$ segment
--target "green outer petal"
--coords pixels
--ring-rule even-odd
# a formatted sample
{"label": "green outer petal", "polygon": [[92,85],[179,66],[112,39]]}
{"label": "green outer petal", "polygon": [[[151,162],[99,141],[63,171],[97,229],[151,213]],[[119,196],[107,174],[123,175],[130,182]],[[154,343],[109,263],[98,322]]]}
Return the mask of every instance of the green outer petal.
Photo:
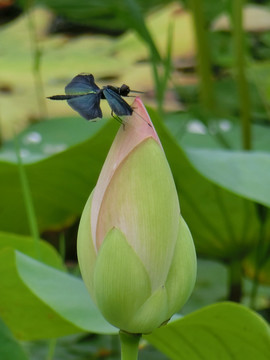
{"label": "green outer petal", "polygon": [[93,282],[93,276],[96,259],[97,256],[92,237],[91,228],[91,221],[90,221],[93,192],[88,199],[83,211],[80,222],[78,231],[77,244],[77,253],[79,265],[82,277],[84,282],[94,301],[95,301],[94,295]]}
{"label": "green outer petal", "polygon": [[107,188],[100,209],[97,230],[97,243],[103,240],[106,234],[111,228],[116,227],[122,231],[128,241],[143,263],[151,280],[152,292],[165,283],[169,270],[178,233],[179,217],[180,212],[178,198],[173,178],[164,152],[154,139],[148,138],[137,146],[118,167]]}
{"label": "green outer petal", "polygon": [[168,294],[168,311],[167,318],[169,318],[183,306],[190,296],[195,284],[197,269],[197,265],[196,254],[192,236],[187,225],[181,215],[180,217],[178,237],[171,266],[165,286]]}
{"label": "green outer petal", "polygon": [[142,334],[150,333],[168,319],[167,315],[168,311],[167,300],[167,295],[165,287],[162,286],[154,292],[141,307],[136,313],[131,321],[128,325],[126,331],[134,333],[144,333]]}
{"label": "green outer petal", "polygon": [[98,254],[94,275],[94,285],[96,302],[104,317],[113,325],[123,330],[126,330],[126,326],[133,317],[135,313],[151,294],[151,289],[150,280],[142,263],[127,241],[124,235],[118,229],[114,228],[107,235],[103,242]]}

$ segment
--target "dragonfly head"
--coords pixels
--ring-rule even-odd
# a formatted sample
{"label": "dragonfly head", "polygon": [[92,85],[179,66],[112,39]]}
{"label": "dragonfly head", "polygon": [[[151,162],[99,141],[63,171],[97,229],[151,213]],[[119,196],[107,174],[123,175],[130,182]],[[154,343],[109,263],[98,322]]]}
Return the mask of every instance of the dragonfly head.
{"label": "dragonfly head", "polygon": [[120,87],[119,92],[121,96],[127,96],[128,96],[128,95],[130,91],[130,90],[129,86],[128,86],[124,84]]}

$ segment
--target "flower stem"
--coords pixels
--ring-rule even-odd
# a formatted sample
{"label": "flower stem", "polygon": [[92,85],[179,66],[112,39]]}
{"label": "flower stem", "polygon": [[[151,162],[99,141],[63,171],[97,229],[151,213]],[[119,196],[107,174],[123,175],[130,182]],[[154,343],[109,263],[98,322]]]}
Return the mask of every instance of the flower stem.
{"label": "flower stem", "polygon": [[46,360],[52,360],[54,356],[57,342],[57,339],[52,339],[49,341],[49,345],[48,354]]}
{"label": "flower stem", "polygon": [[189,5],[192,12],[196,41],[197,49],[198,68],[199,72],[200,84],[200,100],[203,107],[209,111],[213,111],[215,106],[215,96],[211,71],[211,64],[209,46],[205,22],[203,7],[203,2],[199,0],[189,0]]}
{"label": "flower stem", "polygon": [[237,302],[241,302],[242,292],[242,272],[241,263],[238,261],[232,261],[229,267],[229,291],[228,300]]}
{"label": "flower stem", "polygon": [[35,242],[35,255],[36,259],[40,260],[41,254],[40,255],[39,236],[39,232],[36,215],[31,191],[30,186],[27,175],[20,152],[20,146],[19,141],[17,135],[15,135],[14,138],[15,153],[17,158],[18,171],[19,175],[21,189],[25,206],[29,225],[30,233]]}
{"label": "flower stem", "polygon": [[252,286],[250,298],[250,307],[255,310],[256,306],[256,302],[258,293],[259,283],[259,278],[260,272],[262,268],[265,264],[268,259],[269,249],[269,245],[266,240],[267,236],[266,234],[266,230],[268,215],[268,208],[260,204],[256,204],[256,208],[258,216],[260,223],[260,228],[258,236],[258,242],[257,247],[255,251],[255,264],[254,262],[255,267]]}
{"label": "flower stem", "polygon": [[41,72],[41,65],[42,51],[38,39],[36,25],[34,18],[34,14],[32,13],[33,9],[33,0],[28,0],[26,3],[26,11],[28,22],[28,26],[30,39],[30,43],[32,55],[32,70],[34,79],[36,96],[40,114],[39,115],[41,119],[47,116],[47,107],[46,107],[44,87]]}
{"label": "flower stem", "polygon": [[138,358],[138,347],[141,336],[141,334],[131,334],[120,330],[119,334],[120,338],[121,346],[121,360],[137,360]]}
{"label": "flower stem", "polygon": [[252,146],[251,141],[251,115],[250,100],[249,87],[247,79],[246,71],[245,54],[245,42],[243,24],[243,7],[246,0],[235,0],[232,4],[232,12],[233,32],[232,30],[235,53],[235,60],[236,80],[238,89],[240,105],[240,114],[242,125],[242,145],[244,150],[250,150]]}

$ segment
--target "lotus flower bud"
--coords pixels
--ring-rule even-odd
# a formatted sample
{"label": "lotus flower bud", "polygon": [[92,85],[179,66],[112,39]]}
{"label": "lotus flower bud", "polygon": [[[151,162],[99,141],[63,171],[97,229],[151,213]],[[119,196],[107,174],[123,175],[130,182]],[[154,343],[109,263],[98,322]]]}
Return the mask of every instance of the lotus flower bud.
{"label": "lotus flower bud", "polygon": [[177,311],[182,307],[189,297],[194,286],[196,274],[196,258],[193,241],[188,228],[180,213],[179,202],[173,178],[161,144],[155,131],[147,122],[152,123],[140,99],[136,98],[133,105],[135,110],[124,127],[120,128],[109,152],[95,188],[89,198],[83,211],[79,227],[77,248],[79,264],[82,276],[92,298],[107,321],[124,331],[132,333],[149,333],[167,321]]}

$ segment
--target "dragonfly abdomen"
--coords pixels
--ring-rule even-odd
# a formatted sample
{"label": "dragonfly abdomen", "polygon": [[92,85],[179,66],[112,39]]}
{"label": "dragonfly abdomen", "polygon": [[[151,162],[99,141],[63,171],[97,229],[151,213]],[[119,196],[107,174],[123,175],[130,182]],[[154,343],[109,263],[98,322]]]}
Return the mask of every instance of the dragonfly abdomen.
{"label": "dragonfly abdomen", "polygon": [[70,95],[72,94],[64,95],[56,95],[48,97],[47,98],[54,100],[67,100],[83,96],[90,95],[87,93],[83,94],[74,94]]}

